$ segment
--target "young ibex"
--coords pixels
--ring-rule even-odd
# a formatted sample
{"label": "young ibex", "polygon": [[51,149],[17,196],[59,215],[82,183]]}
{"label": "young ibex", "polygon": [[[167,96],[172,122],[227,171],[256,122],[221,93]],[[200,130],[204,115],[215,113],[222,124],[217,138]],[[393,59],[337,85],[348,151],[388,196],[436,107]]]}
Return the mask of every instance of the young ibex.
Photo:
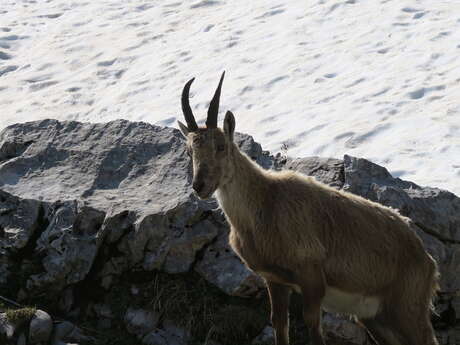
{"label": "young ibex", "polygon": [[355,315],[367,328],[380,345],[437,345],[430,319],[431,301],[437,289],[437,265],[425,250],[420,239],[410,228],[410,220],[400,215],[394,210],[346,192],[336,190],[301,174],[289,171],[276,172],[263,170],[240,151],[233,141],[235,118],[229,110],[225,115],[223,130],[216,127],[223,74],[208,110],[206,127],[198,127],[189,104],[189,90],[194,78],[185,84],[182,95],[182,107],[187,126],[179,122],[180,128],[187,140],[187,148],[193,160],[193,188],[200,198],[208,198],[215,192],[219,203],[231,227],[230,242],[232,247],[249,268],[263,277],[268,289],[271,305],[271,318],[275,331],[277,345],[288,345],[288,308],[291,289],[302,294],[304,319],[309,328],[313,345],[324,344],[320,323],[321,307],[330,311]]}

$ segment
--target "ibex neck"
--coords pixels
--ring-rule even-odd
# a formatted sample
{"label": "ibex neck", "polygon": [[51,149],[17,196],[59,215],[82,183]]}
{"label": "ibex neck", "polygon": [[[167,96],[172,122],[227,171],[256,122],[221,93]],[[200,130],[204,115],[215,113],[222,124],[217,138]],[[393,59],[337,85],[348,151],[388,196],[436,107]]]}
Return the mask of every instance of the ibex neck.
{"label": "ibex neck", "polygon": [[245,223],[249,225],[253,220],[253,213],[262,207],[264,191],[268,185],[266,182],[267,176],[263,169],[261,168],[247,156],[239,150],[235,144],[229,158],[233,166],[233,168],[228,182],[217,189],[217,198],[229,221],[235,226],[239,223]]}

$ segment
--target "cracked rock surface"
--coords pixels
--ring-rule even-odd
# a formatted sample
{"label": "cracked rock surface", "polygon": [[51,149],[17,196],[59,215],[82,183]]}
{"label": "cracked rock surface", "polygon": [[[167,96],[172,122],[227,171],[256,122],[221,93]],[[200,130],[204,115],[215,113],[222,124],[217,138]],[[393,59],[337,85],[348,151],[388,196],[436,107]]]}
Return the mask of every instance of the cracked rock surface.
{"label": "cracked rock surface", "polygon": [[[116,288],[120,281],[143,283],[150,272],[163,272],[169,274],[196,274],[226,295],[253,298],[264,290],[262,280],[244,266],[228,246],[228,226],[215,201],[200,201],[193,195],[191,185],[191,163],[185,149],[185,141],[177,129],[121,120],[101,124],[44,120],[10,126],[0,133],[0,292],[13,299],[39,298],[50,293],[60,309],[72,318],[90,313],[90,305],[104,304],[102,296]],[[278,160],[265,151],[247,135],[237,134],[235,139],[242,150],[263,167],[269,169],[292,169],[315,177],[325,183],[397,209],[413,220],[414,229],[421,237],[427,249],[438,262],[442,274],[441,295],[437,308],[441,315],[438,321],[451,332],[460,315],[460,198],[445,190],[421,186],[392,177],[386,169],[362,158],[346,156],[342,159],[314,157]],[[154,322],[150,320],[143,335],[143,343],[183,344],[191,337],[188,331],[176,332],[171,324],[156,316]],[[366,335],[348,320],[329,316],[325,325],[328,331],[355,344],[365,344]],[[139,316],[152,315],[146,305],[146,310],[132,307],[122,312],[132,321],[131,331],[136,329]],[[64,322],[54,328],[51,339],[58,344],[57,335],[75,326]],[[104,327],[110,327],[115,315],[104,315]],[[446,332],[442,331],[439,338],[450,339]],[[5,332],[16,332],[5,326]],[[89,304],[80,302],[89,299]]]}

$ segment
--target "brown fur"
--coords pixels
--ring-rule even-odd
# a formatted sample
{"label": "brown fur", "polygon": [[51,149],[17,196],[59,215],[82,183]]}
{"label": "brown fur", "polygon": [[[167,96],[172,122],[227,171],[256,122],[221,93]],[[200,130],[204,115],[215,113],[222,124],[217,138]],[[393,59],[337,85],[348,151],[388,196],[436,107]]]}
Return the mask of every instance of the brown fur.
{"label": "brown fur", "polygon": [[437,345],[430,321],[430,306],[437,287],[437,264],[425,250],[420,239],[410,228],[410,220],[398,214],[395,210],[343,191],[338,191],[302,174],[289,171],[277,172],[265,171],[249,159],[233,142],[234,118],[228,111],[224,123],[224,131],[217,128],[202,128],[190,133],[182,123],[181,128],[188,140],[188,146],[193,160],[194,178],[194,187],[202,198],[209,197],[215,191],[219,202],[231,226],[230,245],[250,269],[262,275],[266,281],[272,306],[272,320],[275,330],[277,345],[288,345],[288,307],[290,290],[294,288],[303,294],[305,321],[309,327],[313,344],[324,344],[320,324],[320,311],[321,305],[332,288],[342,293],[368,297],[379,302],[376,312],[360,318],[381,345]]}

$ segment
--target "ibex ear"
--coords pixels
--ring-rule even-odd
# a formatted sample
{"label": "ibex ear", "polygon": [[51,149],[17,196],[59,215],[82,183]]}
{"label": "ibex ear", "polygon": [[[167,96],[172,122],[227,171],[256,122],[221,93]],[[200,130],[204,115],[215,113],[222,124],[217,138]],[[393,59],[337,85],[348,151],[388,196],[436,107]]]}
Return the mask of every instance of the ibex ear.
{"label": "ibex ear", "polygon": [[235,128],[235,119],[233,113],[229,111],[228,110],[225,116],[223,129],[225,134],[229,139],[231,141],[233,141],[234,132]]}
{"label": "ibex ear", "polygon": [[188,135],[190,131],[189,131],[188,127],[181,122],[179,121],[177,121],[181,132],[186,139]]}

